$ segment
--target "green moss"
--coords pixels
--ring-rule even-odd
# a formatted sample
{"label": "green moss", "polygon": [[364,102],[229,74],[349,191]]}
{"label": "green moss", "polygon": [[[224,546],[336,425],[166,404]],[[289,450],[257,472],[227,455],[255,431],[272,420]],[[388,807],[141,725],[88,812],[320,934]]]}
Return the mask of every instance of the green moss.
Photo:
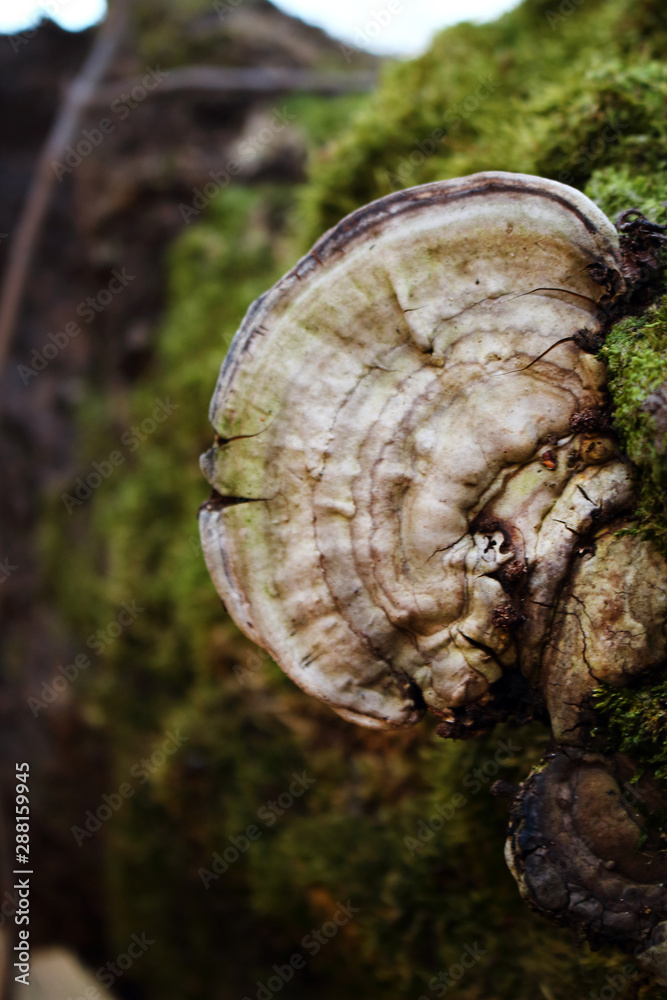
{"label": "green moss", "polygon": [[[195,515],[205,493],[196,457],[211,444],[212,432],[207,419],[208,406],[223,355],[249,303],[283,271],[279,242],[293,197],[280,187],[224,191],[211,204],[206,222],[187,230],[172,254],[170,303],[150,376],[112,406],[94,389],[80,406],[80,474],[85,477],[94,461],[102,461],[112,450],[119,450],[124,462],[88,501],[75,505],[68,513],[58,493],[46,521],[45,546],[51,557],[53,589],[79,632],[88,629],[149,580],[151,593],[159,597],[173,640],[173,625],[183,624],[183,641],[191,643],[190,635],[198,635],[203,594],[211,592],[201,557]],[[153,635],[154,623],[139,616],[134,632]],[[159,424],[151,423],[152,412],[161,400],[169,416]],[[60,574],[64,545],[70,572]],[[165,647],[164,658],[170,663],[174,651]],[[88,600],[80,602],[82,585]]]}
{"label": "green moss", "polygon": [[[106,826],[112,935],[121,952],[131,933],[144,929],[157,943],[132,970],[151,1000],[239,1000],[299,950],[305,934],[328,920],[339,899],[359,907],[359,913],[289,984],[291,998],[434,997],[429,980],[456,962],[466,945],[478,941],[487,954],[455,988],[459,1000],[564,1000],[598,993],[625,959],[574,947],[567,932],[553,928],[526,909],[502,860],[506,807],[473,772],[494,763],[498,739],[515,739],[522,749],[490,775],[520,781],[545,748],[546,733],[538,727],[464,744],[439,741],[428,724],[402,734],[377,734],[346,724],[300,691],[241,637],[220,607],[199,549],[195,513],[207,490],[195,460],[212,440],[206,412],[222,356],[246,308],[326,229],[347,212],[396,188],[485,169],[511,169],[564,179],[583,189],[610,215],[634,206],[660,222],[667,185],[666,14],[659,0],[587,0],[563,18],[554,0],[530,0],[491,25],[460,25],[441,34],[419,60],[387,67],[376,95],[323,104],[300,97],[298,120],[318,150],[292,222],[295,193],[276,188],[228,188],[173,247],[170,300],[151,372],[112,404],[91,394],[81,409],[81,473],[121,445],[123,434],[149,417],[157,399],[171,399],[178,407],[135,451],[123,450],[125,462],[85,505],[68,515],[56,495],[46,535],[53,595],[81,640],[113,619],[122,601],[135,599],[143,611],[76,684],[84,711],[106,729],[117,785],[176,728],[189,738],[145,781]],[[611,333],[606,349],[618,429],[644,476],[645,529],[655,524],[655,502],[665,474],[640,400],[664,375],[666,306],[662,302],[640,319],[625,319]],[[647,710],[636,692],[615,692],[601,705],[622,742],[634,740],[651,767],[660,752],[662,688]],[[262,835],[207,889],[198,874],[250,826],[258,825]],[[316,783],[271,825],[260,823],[257,810],[289,788],[292,773],[306,771]],[[151,61],[169,50],[156,13]],[[193,57],[187,45],[169,64]]]}
{"label": "green moss", "polygon": [[644,535],[652,538],[667,555],[667,519],[665,515],[665,497],[667,493],[667,456],[664,435],[662,441],[656,430],[654,416],[642,408],[647,396],[667,379],[667,296],[641,316],[625,318],[613,328],[600,354],[608,366],[610,392],[614,401],[614,424],[629,458],[640,468],[640,502],[637,514],[639,527]]}
{"label": "green moss", "polygon": [[608,752],[618,752],[630,755],[642,771],[648,768],[654,776],[667,784],[667,680],[648,687],[614,690],[609,688],[597,689],[594,693],[595,706],[600,716],[600,720],[594,735],[602,739]]}
{"label": "green moss", "polygon": [[[293,1000],[316,996],[330,1000],[352,990],[362,996],[432,996],[429,981],[458,961],[466,946],[477,942],[485,954],[458,990],[461,1000],[503,1000],[546,992],[554,1000],[567,1000],[572,982],[594,991],[623,960],[605,952],[573,951],[568,934],[531,915],[522,902],[502,857],[507,805],[488,794],[496,777],[518,782],[543,752],[548,734],[539,725],[517,734],[503,728],[485,740],[454,744],[437,739],[430,724],[399,734],[375,734],[346,723],[300,691],[265,657],[259,657],[224,615],[206,572],[197,540],[195,510],[207,493],[195,457],[210,441],[207,408],[220,359],[247,303],[267,287],[287,265],[286,224],[290,198],[282,189],[232,189],[219,196],[203,223],[188,230],[172,252],[172,295],[153,370],[118,408],[127,412],[122,423],[93,397],[83,407],[82,472],[116,446],[128,426],[139,425],[159,397],[179,407],[82,508],[67,516],[59,499],[51,537],[52,580],[76,635],[87,636],[114,618],[121,601],[136,599],[142,612],[76,683],[83,710],[106,731],[113,763],[113,792],[128,780],[136,791],[105,826],[112,954],[121,951],[138,927],[157,942],[131,971],[150,997],[234,1000],[257,993],[257,985],[298,951],[308,958],[307,969],[289,985]],[[301,941],[348,899],[360,912],[317,956],[310,956]],[[283,813],[266,823],[259,811],[289,789],[294,775],[306,773],[315,783]],[[170,732],[186,738],[159,766],[141,770]],[[214,874],[214,855],[235,857],[236,861],[205,887],[201,870]],[[241,851],[249,825],[262,834]],[[520,749],[497,757],[500,739]]]}
{"label": "green moss", "polygon": [[619,164],[614,167],[603,167],[594,171],[584,189],[586,194],[601,207],[608,216],[613,219],[621,212],[629,208],[639,208],[646,217],[653,221],[663,224],[667,221],[667,210],[664,196],[667,189],[667,169],[656,168],[646,175]]}
{"label": "green moss", "polygon": [[[667,120],[664,113],[667,73],[663,59],[667,35],[667,17],[658,0],[643,3],[640,9],[626,0],[589,1],[565,17],[549,18],[559,5],[529,0],[491,25],[459,25],[438,35],[429,51],[416,61],[386,68],[381,88],[357,116],[346,135],[319,157],[302,200],[304,241],[309,243],[347,212],[397,188],[493,168],[539,174],[584,188],[596,172],[612,166],[633,171],[636,184],[666,169]],[[661,190],[657,177],[654,192]]]}

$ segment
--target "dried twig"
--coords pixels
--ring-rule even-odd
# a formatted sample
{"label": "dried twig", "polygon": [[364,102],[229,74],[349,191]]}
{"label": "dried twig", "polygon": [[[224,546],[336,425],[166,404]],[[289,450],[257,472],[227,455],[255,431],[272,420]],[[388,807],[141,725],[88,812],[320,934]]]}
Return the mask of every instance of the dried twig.
{"label": "dried twig", "polygon": [[[286,68],[227,68],[212,66],[186,66],[163,71],[165,78],[159,89],[159,93],[175,92],[185,90],[203,90],[221,92],[265,92],[269,93],[292,90],[335,94],[370,90],[375,85],[376,79],[374,72],[335,73]],[[108,105],[114,100],[131,95],[132,88],[143,85],[141,76],[109,84],[92,94],[89,103],[96,106]]]}

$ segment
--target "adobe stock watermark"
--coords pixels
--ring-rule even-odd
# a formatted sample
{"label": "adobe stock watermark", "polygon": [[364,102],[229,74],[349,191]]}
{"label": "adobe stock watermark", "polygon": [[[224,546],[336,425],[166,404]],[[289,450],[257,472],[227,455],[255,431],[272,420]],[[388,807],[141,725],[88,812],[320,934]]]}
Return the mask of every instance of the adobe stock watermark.
{"label": "adobe stock watermark", "polygon": [[501,86],[500,82],[489,76],[484,78],[479,78],[477,88],[455,107],[447,111],[443,118],[443,127],[434,129],[427,137],[417,142],[411,151],[400,159],[394,173],[389,173],[389,179],[396,189],[402,187],[422,164],[437,151],[449,134],[457,130],[480,106],[485,100]]}
{"label": "adobe stock watermark", "polygon": [[[78,507],[82,506],[102,484],[112,476],[116,469],[122,467],[126,461],[126,455],[116,448],[105,458],[100,461],[93,461],[90,472],[84,476],[78,476],[75,481],[76,487],[72,493],[65,492],[61,494],[61,499],[69,515]],[[154,433],[158,426],[166,421],[180,405],[173,403],[168,396],[166,400],[156,399],[152,414],[123,433],[120,440],[129,453],[134,453],[147,438]]]}
{"label": "adobe stock watermark", "polygon": [[[66,349],[72,340],[81,334],[82,329],[77,321],[68,321],[61,330],[47,335],[47,339],[40,349],[34,348],[31,353],[31,365],[18,364],[17,371],[25,387],[56,358],[60,353]],[[110,281],[94,295],[88,296],[77,305],[75,312],[86,324],[90,324],[94,318],[108,307],[116,296],[122,292],[137,276],[127,273],[125,266],[120,269],[112,269]]]}
{"label": "adobe stock watermark", "polygon": [[[229,845],[222,849],[222,853],[216,852],[212,856],[210,869],[203,867],[199,868],[197,872],[206,890],[210,887],[211,882],[216,881],[250,848],[251,843],[258,841],[264,833],[256,824],[249,824],[241,834],[228,837]],[[269,800],[257,810],[257,817],[265,827],[271,828],[284,813],[289,810],[297,799],[316,783],[316,779],[308,777],[306,770],[300,774],[293,773],[289,789],[277,796],[277,800]]]}
{"label": "adobe stock watermark", "polygon": [[18,570],[18,566],[13,565],[8,556],[4,560],[0,561],[0,584],[4,583],[10,578],[12,574]]}
{"label": "adobe stock watermark", "polygon": [[243,4],[246,0],[216,0],[213,4],[213,8],[216,12],[220,20],[224,20],[227,16]]}
{"label": "adobe stock watermark", "polygon": [[298,117],[287,110],[287,105],[280,108],[273,108],[271,112],[273,116],[269,124],[258,130],[255,135],[243,140],[238,147],[239,159],[231,159],[222,170],[209,172],[210,181],[204,184],[202,188],[193,188],[194,197],[190,204],[180,203],[178,207],[183,220],[187,225],[202,212],[218,194],[228,186],[232,178],[240,174],[244,166],[254,160],[264,148],[272,143],[276,135],[281,132]]}
{"label": "adobe stock watermark", "polygon": [[[104,117],[92,128],[84,128],[78,141],[66,147],[62,160],[53,160],[50,165],[59,182],[74,171],[104,140],[106,136],[114,132],[117,124],[112,118]],[[133,86],[129,92],[124,92],[110,103],[110,112],[120,121],[124,121],[137,106],[154,90],[159,86],[169,74],[168,71],[148,68],[141,81]]]}
{"label": "adobe stock watermark", "polygon": [[[630,962],[623,967],[623,971],[612,974],[607,974],[605,985],[601,988],[597,994],[591,990],[589,993],[589,1000],[611,1000],[623,991],[638,974],[640,970]],[[635,955],[639,954],[642,949],[635,949]]]}
{"label": "adobe stock watermark", "polygon": [[[77,680],[81,673],[92,665],[90,657],[84,653],[78,653],[70,663],[65,665],[59,664],[51,681],[43,681],[39,698],[32,696],[28,697],[27,704],[35,718],[44,710],[54,704],[67,688]],[[99,656],[129,627],[145,609],[138,606],[136,600],[124,602],[115,618],[87,637],[86,646]]]}
{"label": "adobe stock watermark", "polygon": [[621,132],[629,128],[629,124],[616,120],[610,119],[593,139],[585,145],[579,147],[577,151],[572,154],[566,165],[569,169],[561,171],[558,176],[559,181],[567,184],[585,175],[590,166],[591,162],[599,158],[609,146],[618,141]]}
{"label": "adobe stock watermark", "polygon": [[117,956],[113,962],[109,962],[96,970],[95,976],[103,986],[110,988],[127,972],[132,965],[148,951],[149,947],[155,944],[155,939],[149,939],[145,931],[139,935],[135,933],[131,935],[126,951]]}
{"label": "adobe stock watermark", "polygon": [[18,900],[15,894],[12,896],[6,889],[3,895],[3,899],[0,905],[0,928],[2,928],[10,917],[14,917],[17,911]]}
{"label": "adobe stock watermark", "polygon": [[[127,972],[132,965],[148,951],[149,947],[155,944],[155,940],[148,938],[146,932],[142,932],[140,936],[134,932],[131,936],[125,951],[116,957],[113,962],[109,961],[95,971],[95,977],[102,986],[110,988]],[[91,985],[86,987],[83,992],[75,996],[71,994],[66,1000],[103,1000],[103,996],[109,997],[105,989],[104,996],[97,987]]]}
{"label": "adobe stock watermark", "polygon": [[[330,920],[325,921],[319,929],[313,929],[301,939],[300,945],[309,956],[315,957],[325,945],[336,936],[340,929],[345,926],[360,912],[360,908],[353,906],[349,898],[346,902],[336,901],[336,908]],[[284,986],[292,980],[296,972],[305,968],[307,963],[304,954],[300,951],[295,951],[283,966],[276,963],[272,967],[272,973],[265,982],[258,980],[253,998],[247,995],[241,1000],[270,1000],[282,990]]]}
{"label": "adobe stock watermark", "polygon": [[[271,662],[269,654],[258,648],[245,650],[232,667],[232,672],[239,685],[243,687],[254,677],[261,675],[266,666]],[[200,535],[190,534],[187,539],[191,551],[199,557],[203,553]]]}
{"label": "adobe stock watermark", "polygon": [[[465,807],[470,799],[460,792],[455,792],[447,802],[435,806],[432,815],[426,820],[420,820],[417,825],[414,836],[404,836],[404,843],[410,856],[414,856],[417,851],[422,849],[446,824],[452,820],[457,811]],[[501,764],[511,759],[521,750],[521,746],[514,746],[510,738],[507,743],[498,740],[496,753],[480,766],[472,769],[463,777],[462,785],[470,791],[470,796],[474,796],[484,787],[494,780],[500,769]]]}
{"label": "adobe stock watermark", "polygon": [[[457,984],[464,976],[466,971],[471,969],[475,965],[488,953],[475,941],[473,945],[465,944],[458,961],[454,963],[446,970],[441,971],[428,981],[428,989],[438,998],[445,997],[451,987]],[[417,1000],[430,1000],[428,996],[423,995]]]}
{"label": "adobe stock watermark", "polygon": [[545,16],[552,30],[556,30],[558,25],[569,18],[586,0],[561,0],[557,10],[550,9],[545,12]]}
{"label": "adobe stock watermark", "polygon": [[348,65],[354,56],[367,49],[368,45],[378,38],[393,20],[397,14],[403,13],[403,8],[401,0],[390,0],[385,6],[374,11],[366,22],[355,29],[353,36],[353,47],[340,43],[339,47]]}
{"label": "adobe stock watermark", "polygon": [[[24,45],[34,38],[42,26],[43,20],[40,20],[34,27],[15,34],[8,36],[9,43],[15,53]],[[41,0],[38,6],[39,14],[43,17],[49,16],[53,18],[63,7],[67,6],[69,0]]]}
{"label": "adobe stock watermark", "polygon": [[[619,797],[613,796],[608,812],[598,814],[590,835],[578,834],[582,846],[590,850],[594,856],[599,856],[599,840],[604,838],[612,826],[627,819],[627,809],[631,807],[639,808],[640,812],[645,806],[645,802],[629,781],[625,781],[621,787],[622,791]],[[605,983],[598,992],[590,991],[587,1000],[612,1000],[622,992],[641,971],[634,965],[628,962],[621,971],[606,974]],[[642,956],[649,948],[664,945],[667,938],[667,923],[661,923],[656,926],[643,944],[635,946],[632,955],[641,962]],[[561,855],[551,856],[547,852],[545,859],[550,868],[556,870],[567,882],[571,876],[571,865],[569,859]]]}
{"label": "adobe stock watermark", "polygon": [[103,794],[101,801],[94,811],[90,808],[85,812],[83,826],[71,826],[71,832],[78,847],[82,847],[83,841],[93,836],[121,808],[125,801],[133,797],[138,787],[146,783],[190,737],[182,735],[179,728],[175,733],[168,731],[164,734],[165,738],[160,747],[131,766],[129,773],[131,778],[136,779],[134,783],[130,781],[122,782],[116,791]]}
{"label": "adobe stock watermark", "polygon": [[[590,991],[587,1000],[612,1000],[626,989],[641,970],[631,963],[627,963],[622,970],[612,974],[607,973],[605,985],[597,993]],[[667,928],[663,922],[655,927],[644,944],[636,946],[633,951],[633,957],[641,962],[642,955],[650,948],[664,946],[667,935]]]}
{"label": "adobe stock watermark", "polygon": [[244,686],[252,676],[261,673],[269,661],[268,655],[254,650],[248,650],[244,655],[242,661],[235,663],[232,669],[235,677],[240,686]]}
{"label": "adobe stock watermark", "polygon": [[192,552],[196,554],[201,554],[203,550],[202,547],[201,539],[199,535],[190,534],[187,540],[189,545]]}

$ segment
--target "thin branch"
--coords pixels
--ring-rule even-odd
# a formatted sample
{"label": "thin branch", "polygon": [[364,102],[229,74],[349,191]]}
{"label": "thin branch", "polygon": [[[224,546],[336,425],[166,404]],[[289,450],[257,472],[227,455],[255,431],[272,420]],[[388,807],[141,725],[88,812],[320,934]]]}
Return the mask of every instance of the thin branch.
{"label": "thin branch", "polygon": [[10,242],[8,260],[0,289],[0,373],[7,357],[35,250],[50,201],[55,178],[52,164],[63,152],[75,135],[83,109],[88,106],[116,51],[127,21],[127,0],[112,5],[108,16],[100,29],[83,66],[78,75],[70,85],[41,152],[15,232]]}
{"label": "thin branch", "polygon": [[[286,68],[242,68],[232,69],[213,66],[190,66],[159,71],[165,78],[153,93],[176,92],[186,90],[205,90],[219,92],[261,92],[268,93],[293,90],[335,94],[347,92],[363,92],[372,89],[376,82],[375,74],[371,72],[335,73]],[[131,89],[142,86],[142,76],[110,83],[92,95],[89,103],[96,106],[110,105],[115,99],[131,98]]]}

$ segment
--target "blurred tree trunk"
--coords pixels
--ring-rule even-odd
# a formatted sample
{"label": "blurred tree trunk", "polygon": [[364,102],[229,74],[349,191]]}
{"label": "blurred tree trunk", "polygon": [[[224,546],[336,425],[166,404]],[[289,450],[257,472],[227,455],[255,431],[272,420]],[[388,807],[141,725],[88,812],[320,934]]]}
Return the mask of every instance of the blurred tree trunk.
{"label": "blurred tree trunk", "polygon": [[34,175],[9,251],[8,261],[0,289],[0,373],[3,368],[19,313],[35,249],[50,201],[56,177],[52,164],[60,156],[75,136],[82,112],[90,102],[98,85],[103,78],[116,52],[126,26],[128,13],[128,0],[114,0],[80,72],[69,86],[36,165]]}

